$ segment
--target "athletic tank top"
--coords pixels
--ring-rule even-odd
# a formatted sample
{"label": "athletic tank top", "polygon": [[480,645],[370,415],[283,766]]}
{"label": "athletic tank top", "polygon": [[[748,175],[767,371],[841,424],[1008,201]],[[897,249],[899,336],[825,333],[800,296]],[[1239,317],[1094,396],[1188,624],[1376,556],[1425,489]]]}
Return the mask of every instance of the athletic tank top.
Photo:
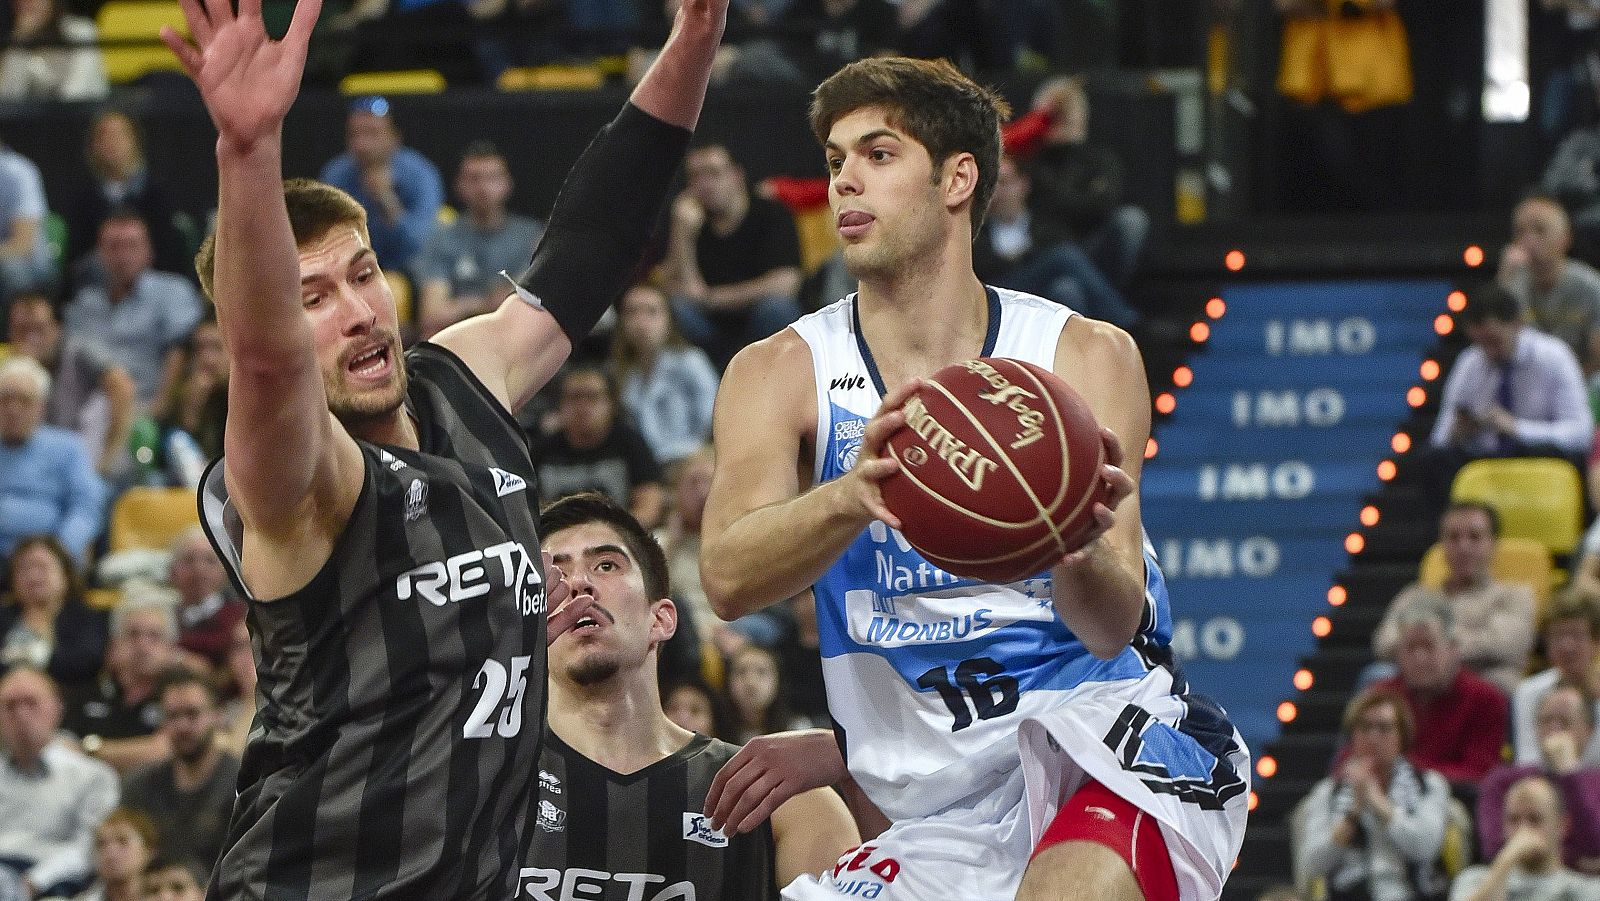
{"label": "athletic tank top", "polygon": [[239,573],[240,520],[229,503],[220,459],[206,472],[200,500],[203,523],[241,596],[249,598],[248,622],[258,671],[257,711],[241,766],[239,793],[209,898],[414,899],[504,899],[512,897],[534,793],[545,700],[545,589],[530,485],[534,476],[522,430],[464,364],[445,349],[425,343],[404,355],[409,377],[406,405],[418,425],[420,452],[358,441],[366,469],[359,499],[325,566],[303,589],[267,604],[249,597]]}
{"label": "athletic tank top", "polygon": [[[1139,677],[1165,660],[1170,624],[1164,584],[1146,540],[1146,610],[1135,642],[1112,660],[1099,660],[1088,652],[1055,613],[1049,571],[1008,585],[993,585],[953,576],[925,560],[897,531],[874,521],[814,586],[828,703],[850,772],[875,804],[892,820],[930,815],[972,797],[987,794],[1020,765],[1016,730],[1022,719],[1058,705],[1065,694],[1086,683]],[[854,467],[864,427],[887,391],[861,332],[855,294],[797,321],[793,326],[811,348],[817,397],[814,480],[822,484]],[[988,287],[988,329],[982,355],[1015,358],[1053,370],[1059,335],[1074,311],[1036,296]]]}

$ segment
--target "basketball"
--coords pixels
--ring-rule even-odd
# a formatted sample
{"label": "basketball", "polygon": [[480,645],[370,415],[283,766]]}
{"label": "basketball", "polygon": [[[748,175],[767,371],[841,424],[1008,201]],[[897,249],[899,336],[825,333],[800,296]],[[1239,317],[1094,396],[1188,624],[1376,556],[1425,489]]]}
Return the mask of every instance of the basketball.
{"label": "basketball", "polygon": [[908,424],[888,438],[885,454],[900,461],[900,470],[880,483],[885,506],[902,520],[902,535],[929,561],[954,575],[1002,584],[1036,575],[1081,546],[1094,524],[1093,505],[1107,497],[1107,486],[1099,474],[1105,453],[1096,419],[1080,395],[1047,369],[1009,358],[979,358],[953,364],[938,371],[902,406]]}

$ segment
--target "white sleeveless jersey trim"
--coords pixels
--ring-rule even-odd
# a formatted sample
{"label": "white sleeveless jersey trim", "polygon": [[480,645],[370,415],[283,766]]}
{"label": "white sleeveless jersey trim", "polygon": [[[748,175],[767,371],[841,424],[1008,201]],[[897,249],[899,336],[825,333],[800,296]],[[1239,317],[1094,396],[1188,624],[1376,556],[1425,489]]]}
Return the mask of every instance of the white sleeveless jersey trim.
{"label": "white sleeveless jersey trim", "polygon": [[[1048,571],[1007,586],[976,583],[939,570],[914,550],[899,533],[875,521],[815,585],[824,674],[831,713],[841,728],[849,770],[890,819],[929,815],[957,803],[1019,766],[1016,732],[1020,721],[1056,706],[1068,692],[1084,684],[1139,677],[1165,660],[1170,631],[1165,586],[1146,541],[1146,611],[1135,644],[1110,661],[1091,656],[1055,613]],[[875,365],[858,333],[853,294],[792,324],[810,348],[817,394],[815,483],[837,478],[854,466],[865,424],[881,403]],[[1010,357],[1052,369],[1061,329],[1075,312],[1051,301],[1013,291],[990,288],[990,306],[999,321],[984,355]]]}

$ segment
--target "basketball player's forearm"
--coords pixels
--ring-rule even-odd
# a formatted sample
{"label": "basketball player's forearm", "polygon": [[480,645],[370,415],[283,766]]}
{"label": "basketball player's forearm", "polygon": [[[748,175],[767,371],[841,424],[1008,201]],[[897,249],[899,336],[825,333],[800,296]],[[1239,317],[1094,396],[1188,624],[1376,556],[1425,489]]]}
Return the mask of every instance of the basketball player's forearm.
{"label": "basketball player's forearm", "polygon": [[1091,654],[1102,659],[1111,659],[1125,648],[1137,632],[1145,601],[1141,581],[1129,571],[1126,564],[1104,539],[1099,539],[1099,546],[1085,561],[1073,567],[1057,566],[1052,573],[1053,598],[1058,614]]}
{"label": "basketball player's forearm", "polygon": [[315,366],[308,327],[299,307],[299,257],[283,196],[280,139],[259,141],[254,148],[240,150],[218,141],[219,197],[213,284],[213,294],[228,347],[236,363],[253,366],[278,364],[287,367]]}
{"label": "basketball player's forearm", "polygon": [[630,95],[630,102],[656,118],[691,131],[696,127],[708,86],[715,54],[725,26],[728,0],[687,0],[681,6],[672,31],[661,52]]}
{"label": "basketball player's forearm", "polygon": [[873,520],[850,503],[840,480],[832,480],[790,500],[753,510],[733,522],[704,547],[702,554],[702,584],[716,614],[729,622],[787,599],[811,587]]}

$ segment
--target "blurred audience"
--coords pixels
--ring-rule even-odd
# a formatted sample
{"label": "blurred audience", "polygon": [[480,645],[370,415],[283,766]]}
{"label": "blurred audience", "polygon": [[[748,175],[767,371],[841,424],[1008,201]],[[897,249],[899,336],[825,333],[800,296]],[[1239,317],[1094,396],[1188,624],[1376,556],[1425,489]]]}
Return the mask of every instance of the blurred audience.
{"label": "blurred audience", "polygon": [[70,901],[142,901],[142,872],[156,852],[157,840],[155,827],[146,816],[121,805],[110,812],[94,833],[93,859],[94,877],[87,887],[72,897]]}
{"label": "blurred audience", "polygon": [[[441,175],[435,165],[417,150],[403,145],[401,133],[393,118],[388,100],[381,97],[362,97],[352,102],[346,120],[346,151],[330,160],[321,171],[320,180],[348,192],[367,212],[367,229],[372,249],[385,268],[410,273],[417,258],[433,234],[444,195]],[[441,0],[441,4],[453,4],[456,0]]]}
{"label": "blurred audience", "polygon": [[221,562],[201,527],[196,524],[180,533],[171,544],[168,580],[177,597],[178,647],[204,659],[212,668],[225,666],[232,649],[236,627],[245,620],[246,605],[233,594]]}
{"label": "blurred audience", "polygon": [[257,674],[253,649],[246,624],[242,620],[234,626],[228,656],[221,672],[230,697],[226,712],[226,722],[219,740],[236,756],[242,756],[247,739],[253,725],[256,708],[256,684]]}
{"label": "blurred audience", "polygon": [[123,786],[123,804],[148,816],[156,825],[162,852],[193,858],[205,863],[217,861],[235,800],[239,760],[218,738],[222,720],[217,691],[208,677],[177,669],[164,677],[157,694],[161,717],[160,730],[170,750],[170,756],[130,773]]}
{"label": "blurred audience", "polygon": [[1479,864],[1462,872],[1451,889],[1450,901],[1590,901],[1600,897],[1600,881],[1582,876],[1565,867],[1560,856],[1563,838],[1572,821],[1558,793],[1548,780],[1538,776],[1529,776],[1516,783],[1507,794],[1502,829],[1510,837],[1488,865]]}
{"label": "blurred audience", "polygon": [[1572,230],[1565,210],[1554,197],[1533,194],[1522,201],[1513,213],[1513,242],[1503,251],[1498,281],[1520,303],[1538,329],[1567,343],[1587,375],[1600,369],[1600,271],[1568,254],[1572,246]]}
{"label": "blurred audience", "polygon": [[60,0],[14,0],[11,4],[11,28],[7,45],[0,55],[0,99],[15,100],[87,101],[104,98],[110,91],[103,58],[97,45],[98,33],[95,24],[88,19],[68,13]]}
{"label": "blurred audience", "polygon": [[1396,595],[1373,637],[1373,653],[1382,660],[1393,661],[1399,639],[1398,614],[1415,604],[1442,602],[1451,609],[1454,619],[1454,634],[1464,665],[1510,695],[1522,678],[1534,641],[1535,600],[1530,586],[1496,580],[1490,572],[1500,534],[1499,514],[1489,505],[1473,501],[1458,501],[1451,504],[1440,519],[1439,539],[1448,572],[1444,583],[1439,589],[1414,582]]}
{"label": "blurred audience", "polygon": [[780,22],[784,52],[800,69],[811,84],[816,84],[850,62],[893,51],[899,42],[899,25],[896,6],[888,0],[793,0],[784,12]]}
{"label": "blurred audience", "polygon": [[[1600,594],[1588,586],[1571,586],[1552,599],[1543,633],[1545,657],[1549,664],[1547,669],[1523,679],[1512,694],[1513,733],[1512,737],[1516,764],[1534,764],[1539,762],[1543,753],[1539,739],[1536,715],[1543,698],[1559,684],[1586,685],[1592,665],[1600,662]],[[1586,747],[1579,749],[1581,757],[1600,764],[1600,735]],[[1596,702],[1595,715],[1600,717],[1600,702]]]}
{"label": "blurred audience", "polygon": [[90,450],[76,433],[42,423],[46,399],[50,391],[51,377],[39,363],[27,356],[15,355],[0,361],[0,557],[11,553],[22,536],[44,532],[53,535],[78,559],[83,560],[90,543],[104,528],[105,486],[94,467]]}
{"label": "blurred audience", "polygon": [[10,869],[21,877],[28,896],[48,893],[65,883],[79,882],[90,876],[95,831],[118,802],[119,791],[116,775],[106,764],[88,757],[58,736],[64,708],[54,681],[33,667],[17,667],[0,677],[0,804],[0,869]]}
{"label": "blurred audience", "polygon": [[1396,618],[1398,675],[1375,683],[1371,689],[1400,695],[1406,702],[1416,727],[1407,758],[1419,768],[1437,771],[1457,787],[1457,791],[1470,796],[1472,787],[1499,761],[1502,748],[1507,738],[1509,713],[1507,697],[1492,684],[1463,667],[1450,607],[1442,603],[1416,602],[1399,613]]}
{"label": "blurred audience", "polygon": [[133,377],[140,406],[146,410],[169,389],[166,382],[174,356],[181,353],[181,345],[203,316],[203,303],[194,283],[177,275],[152,269],[153,251],[149,230],[139,212],[123,205],[110,211],[101,223],[95,254],[105,280],[80,286],[65,311],[65,327],[70,336],[102,347]]}
{"label": "blurred audience", "polygon": [[143,901],[204,901],[205,889],[209,879],[209,868],[193,858],[174,857],[163,854],[158,856],[147,865],[142,879],[143,891]]}
{"label": "blurred audience", "polygon": [[167,482],[176,486],[196,488],[208,463],[222,454],[226,418],[229,359],[226,345],[219,326],[209,309],[173,354],[169,355],[163,383],[166,390],[152,410],[160,436],[160,467]]}
{"label": "blurred audience", "polygon": [[[783,46],[771,37],[770,17],[779,11],[783,0],[751,0],[730,5],[724,37],[715,52],[710,75],[712,85],[782,84],[797,88],[813,86],[817,80],[808,78],[785,51]],[[636,42],[627,52],[627,77],[630,84],[637,84],[659,54],[681,4],[680,0],[644,0],[640,4],[643,22],[635,32]]]}
{"label": "blurred audience", "polygon": [[724,694],[725,706],[728,712],[728,731],[721,738],[736,744],[743,744],[755,736],[808,727],[812,724],[790,712],[785,698],[778,658],[769,650],[757,644],[748,644],[728,656]]}
{"label": "blurred audience", "polygon": [[461,207],[454,221],[435,230],[416,262],[419,333],[424,340],[448,325],[475,314],[491,311],[511,288],[502,271],[515,278],[525,269],[545,226],[538,220],[510,212],[507,207],[514,185],[505,157],[491,142],[477,141],[469,145],[461,157],[455,184],[456,197]]}
{"label": "blurred audience", "polygon": [[12,299],[7,336],[13,350],[40,362],[51,376],[43,423],[76,432],[95,456],[97,470],[102,476],[115,477],[128,467],[128,440],[136,403],[136,388],[129,374],[101,348],[64,334],[53,302],[43,294],[25,293]]}
{"label": "blurred audience", "polygon": [[57,279],[52,251],[45,232],[44,221],[48,213],[43,181],[38,168],[33,162],[5,145],[0,143],[0,308],[8,303],[11,297],[21,292],[46,288]]}
{"label": "blurred audience", "polygon": [[663,518],[665,499],[661,469],[639,431],[621,418],[615,386],[606,371],[593,363],[570,364],[558,379],[557,427],[553,433],[534,437],[532,458],[538,474],[540,498],[545,503],[580,491],[596,490],[625,506],[648,530],[657,527]]}
{"label": "blurred audience", "polygon": [[67,232],[63,262],[73,269],[74,284],[103,281],[106,273],[95,252],[102,224],[114,209],[130,208],[145,222],[151,243],[153,268],[193,279],[192,254],[178,224],[178,214],[165,187],[157,182],[149,171],[138,126],[126,112],[108,108],[91,119],[85,148],[86,176],[63,208]]}
{"label": "blurred audience", "polygon": [[726,729],[718,697],[704,682],[698,679],[684,679],[667,684],[662,694],[663,709],[669,719],[683,728],[710,736],[722,735]]}
{"label": "blurred audience", "polygon": [[1337,773],[1316,783],[1300,808],[1304,817],[1295,833],[1294,866],[1303,881],[1324,879],[1328,897],[1342,899],[1385,899],[1389,901],[1420,901],[1441,896],[1449,881],[1438,863],[1446,834],[1451,793],[1448,781],[1440,774],[1408,762],[1405,753],[1417,733],[1405,699],[1388,690],[1373,690],[1354,698],[1346,709],[1342,728],[1350,745]]}
{"label": "blurred audience", "polygon": [[801,278],[798,236],[792,215],[782,205],[752,194],[743,169],[722,144],[705,144],[690,149],[684,162],[688,185],[672,204],[664,269],[675,316],[684,335],[722,368],[741,347],[784,329],[801,314],[797,296]]}
{"label": "blurred audience", "polygon": [[1566,833],[1561,855],[1567,865],[1591,875],[1600,875],[1600,759],[1583,757],[1585,747],[1592,747],[1595,728],[1594,700],[1584,685],[1562,682],[1545,694],[1538,707],[1536,730],[1540,756],[1533,764],[1502,765],[1489,772],[1480,787],[1478,806],[1478,828],[1483,856],[1490,857],[1498,853],[1508,836],[1501,829],[1503,807],[1510,787],[1529,775],[1541,775],[1549,779],[1572,818],[1572,827]]}
{"label": "blurred audience", "polygon": [[78,736],[83,750],[124,774],[165,757],[170,751],[166,737],[158,732],[162,717],[156,692],[166,671],[182,662],[176,643],[175,594],[168,589],[150,582],[132,581],[122,586],[123,597],[111,613],[111,643],[101,677],[67,693],[64,729]]}
{"label": "blurred audience", "polygon": [[622,405],[661,465],[671,467],[684,461],[709,439],[712,408],[718,384],[718,374],[703,351],[687,343],[676,329],[666,294],[649,283],[639,283],[627,291],[618,303],[617,328],[611,344],[611,370],[619,385]]}
{"label": "blurred audience", "polygon": [[59,541],[50,535],[32,535],[21,538],[10,558],[8,589],[0,606],[0,672],[20,665],[42,669],[57,683],[70,689],[94,679],[104,664],[110,632],[107,612],[86,605],[77,565]]}
{"label": "blurred audience", "polygon": [[1490,284],[1471,291],[1462,318],[1471,345],[1459,355],[1448,375],[1431,437],[1433,447],[1450,449],[1464,458],[1517,455],[1551,455],[1582,459],[1589,453],[1596,429],[1578,359],[1565,342],[1525,323],[1521,305],[1507,291]]}

